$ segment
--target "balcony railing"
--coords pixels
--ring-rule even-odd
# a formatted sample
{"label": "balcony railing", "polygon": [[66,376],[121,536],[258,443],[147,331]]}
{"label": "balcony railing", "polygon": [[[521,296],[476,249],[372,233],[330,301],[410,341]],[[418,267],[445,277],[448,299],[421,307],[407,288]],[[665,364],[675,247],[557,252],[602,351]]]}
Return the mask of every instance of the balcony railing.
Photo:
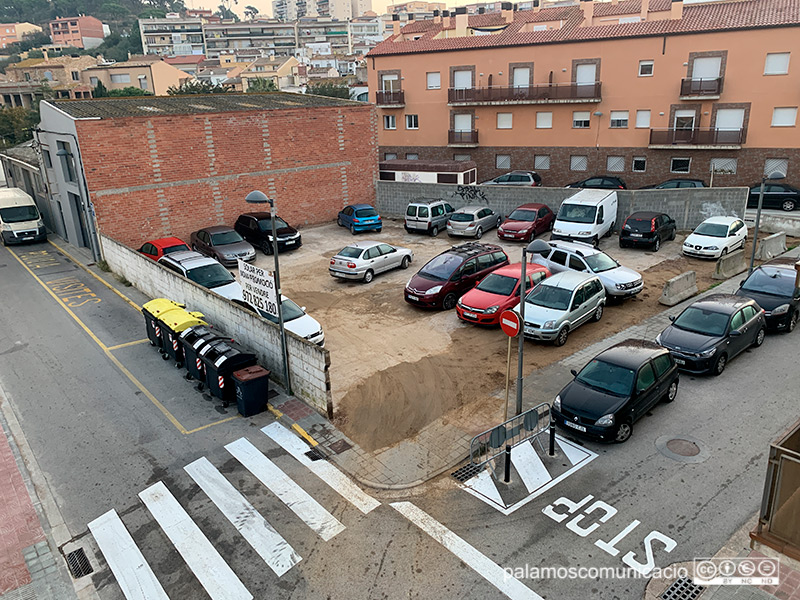
{"label": "balcony railing", "polygon": [[448,144],[453,145],[478,145],[478,130],[449,130],[448,135]]}
{"label": "balcony railing", "polygon": [[649,145],[654,146],[683,145],[710,146],[738,146],[744,142],[746,135],[746,129],[726,129],[706,128],[684,129],[668,128],[666,129],[651,129]]}
{"label": "balcony railing", "polygon": [[723,78],[719,77],[718,78],[702,79],[682,79],[681,84],[681,96],[720,96],[723,85]]}
{"label": "balcony railing", "polygon": [[376,92],[376,104],[380,106],[404,106],[404,90],[380,90]]}
{"label": "balcony railing", "polygon": [[448,104],[472,104],[501,102],[506,103],[542,103],[566,101],[598,101],[601,96],[601,82],[589,84],[570,83],[562,84],[549,84],[526,86],[478,88],[449,88],[448,93]]}

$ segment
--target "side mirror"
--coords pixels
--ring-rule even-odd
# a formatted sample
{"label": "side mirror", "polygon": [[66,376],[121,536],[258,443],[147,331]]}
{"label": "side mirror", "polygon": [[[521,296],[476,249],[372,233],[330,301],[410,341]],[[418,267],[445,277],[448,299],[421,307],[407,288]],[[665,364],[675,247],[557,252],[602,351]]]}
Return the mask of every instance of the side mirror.
{"label": "side mirror", "polygon": [[668,317],[671,322],[674,322],[676,320],[676,316],[672,315],[671,315]]}
{"label": "side mirror", "polygon": [[793,300],[800,300],[800,288],[796,288],[793,294]]}
{"label": "side mirror", "polygon": [[571,306],[571,310],[576,310],[580,305],[580,303],[576,301],[574,301]]}
{"label": "side mirror", "polygon": [[571,369],[570,372],[574,377],[576,377],[578,373],[577,370],[573,369]]}
{"label": "side mirror", "polygon": [[729,334],[731,338],[732,337],[738,337],[742,335],[742,334],[741,330],[737,329],[733,329],[735,330],[731,330]]}
{"label": "side mirror", "polygon": [[739,283],[739,287],[742,287],[746,280],[747,279],[741,279]]}
{"label": "side mirror", "polygon": [[732,237],[736,235],[736,233],[734,232],[730,232],[728,235],[728,237]]}
{"label": "side mirror", "polygon": [[599,224],[603,224],[604,222],[603,218],[602,217],[598,217],[596,223]]}

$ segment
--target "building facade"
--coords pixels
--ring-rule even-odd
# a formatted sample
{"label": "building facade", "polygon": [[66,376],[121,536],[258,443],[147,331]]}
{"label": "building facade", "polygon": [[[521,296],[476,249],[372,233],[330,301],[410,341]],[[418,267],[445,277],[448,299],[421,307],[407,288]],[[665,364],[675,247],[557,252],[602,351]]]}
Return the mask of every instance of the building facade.
{"label": "building facade", "polygon": [[101,82],[108,90],[123,89],[129,87],[135,87],[158,96],[167,95],[168,88],[179,85],[192,76],[174,66],[167,63],[162,57],[154,55],[144,55],[142,56],[132,56],[128,61],[112,63],[100,63],[87,68],[82,75],[83,81],[93,89]]}
{"label": "building facade", "polygon": [[25,22],[21,23],[0,23],[0,48],[6,49],[9,45],[22,41],[23,36],[41,32],[43,28],[30,23]]}
{"label": "building facade", "polygon": [[620,175],[632,188],[673,178],[698,178],[709,182],[713,170],[714,185],[751,185],[766,172],[782,171],[790,183],[800,183],[800,137],[796,126],[800,98],[800,0],[769,0],[686,4],[664,0],[627,0],[604,3],[583,2],[573,5],[476,15],[458,14],[410,23],[368,54],[370,99],[378,104],[380,159],[401,158],[475,160],[482,180],[512,169],[536,169],[547,185],[562,185],[598,174]]}
{"label": "building facade", "polygon": [[28,59],[6,67],[6,75],[8,82],[14,82],[18,84],[36,84],[43,94],[46,88],[56,98],[91,98],[91,88],[83,80],[83,71],[97,64],[97,58],[90,56],[62,56],[53,58]]}
{"label": "building facade", "polygon": [[56,19],[50,22],[50,34],[53,44],[84,49],[90,49],[100,45],[107,34],[106,28],[100,20],[91,16],[76,16]]}
{"label": "building facade", "polygon": [[435,10],[442,11],[446,9],[447,7],[446,3],[434,2],[429,2],[418,0],[390,5],[387,9],[390,14],[409,13],[431,13]]}
{"label": "building facade", "polygon": [[206,21],[203,17],[182,17],[176,13],[169,13],[166,18],[151,18],[138,20],[144,54],[157,54],[166,56],[187,55],[205,55],[204,25]]}

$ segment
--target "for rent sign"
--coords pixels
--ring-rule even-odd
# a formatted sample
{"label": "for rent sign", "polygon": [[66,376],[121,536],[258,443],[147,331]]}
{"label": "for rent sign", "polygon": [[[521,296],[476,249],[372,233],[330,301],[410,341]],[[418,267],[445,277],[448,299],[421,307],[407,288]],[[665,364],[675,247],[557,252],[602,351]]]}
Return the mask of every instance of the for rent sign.
{"label": "for rent sign", "polygon": [[238,263],[241,283],[243,290],[243,299],[256,308],[278,318],[277,294],[274,277],[274,273],[247,263],[239,259]]}

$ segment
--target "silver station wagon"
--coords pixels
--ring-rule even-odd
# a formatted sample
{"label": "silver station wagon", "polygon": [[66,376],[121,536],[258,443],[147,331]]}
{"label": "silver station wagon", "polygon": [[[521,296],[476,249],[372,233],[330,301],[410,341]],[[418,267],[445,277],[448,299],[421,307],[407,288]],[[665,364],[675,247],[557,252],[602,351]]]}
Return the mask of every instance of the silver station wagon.
{"label": "silver station wagon", "polygon": [[448,236],[454,236],[473,237],[477,239],[481,238],[484,232],[494,228],[499,227],[502,222],[502,216],[487,206],[467,206],[459,209],[450,215],[446,225]]}
{"label": "silver station wagon", "polygon": [[349,245],[336,254],[330,261],[329,272],[331,276],[338,278],[361,280],[365,283],[370,283],[376,274],[398,267],[406,269],[413,259],[413,252],[409,249],[393,246],[382,242],[372,241],[361,241]]}

